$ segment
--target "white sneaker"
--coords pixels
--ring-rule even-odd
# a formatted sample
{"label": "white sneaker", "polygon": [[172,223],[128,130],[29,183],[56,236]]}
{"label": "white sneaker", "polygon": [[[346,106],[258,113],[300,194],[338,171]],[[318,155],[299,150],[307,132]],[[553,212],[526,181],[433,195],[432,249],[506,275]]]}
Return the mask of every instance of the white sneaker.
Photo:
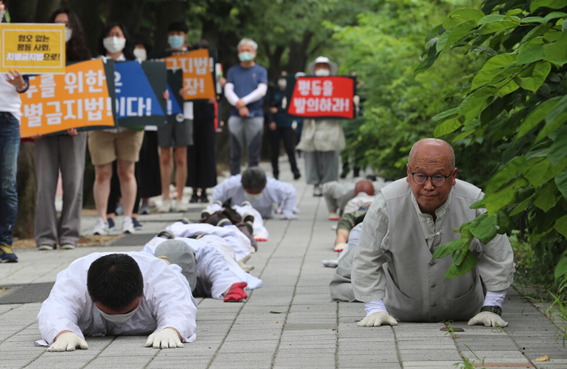
{"label": "white sneaker", "polygon": [[338,260],[336,259],[332,259],[334,260],[322,260],[322,263],[324,267],[331,268],[337,268],[338,266]]}
{"label": "white sneaker", "polygon": [[171,200],[163,200],[162,205],[158,208],[158,212],[161,213],[168,213],[170,212],[172,207]]}
{"label": "white sneaker", "polygon": [[313,196],[315,197],[319,197],[323,196],[321,187],[319,185],[315,185],[313,191]]}
{"label": "white sneaker", "polygon": [[133,222],[131,217],[124,217],[122,224],[122,232],[126,234],[134,234],[135,232],[135,230]]}
{"label": "white sneaker", "polygon": [[185,212],[188,210],[187,205],[182,202],[182,200],[177,200],[175,204],[175,211],[178,212]]}
{"label": "white sneaker", "polygon": [[61,244],[61,249],[64,250],[71,250],[75,249],[75,246],[72,244],[63,244],[62,246]]}
{"label": "white sneaker", "polygon": [[99,218],[101,217],[98,218],[93,231],[93,235],[107,235],[109,230],[108,227],[108,223],[104,222],[103,218]]}

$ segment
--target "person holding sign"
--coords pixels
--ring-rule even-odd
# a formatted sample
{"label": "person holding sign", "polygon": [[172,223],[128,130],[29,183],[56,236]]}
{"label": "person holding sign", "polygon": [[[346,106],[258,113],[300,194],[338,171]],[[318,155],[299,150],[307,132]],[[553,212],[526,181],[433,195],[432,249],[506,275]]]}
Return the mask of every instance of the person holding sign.
{"label": "person holding sign", "polygon": [[[161,213],[166,213],[172,210],[183,212],[187,211],[187,205],[182,202],[183,190],[187,180],[187,147],[193,144],[192,135],[193,106],[191,101],[185,101],[183,105],[183,115],[177,122],[158,127],[158,142],[160,149],[160,161],[163,204],[157,209]],[[168,43],[170,47],[168,51],[181,52],[186,52],[187,48],[185,44],[188,30],[187,25],[182,21],[177,21],[171,23],[168,27]],[[172,204],[169,186],[171,182],[171,176],[173,169],[173,155],[176,166],[175,177],[177,196],[176,204]]]}
{"label": "person holding sign", "polygon": [[[87,137],[85,133],[78,133],[75,128],[61,133],[44,136],[34,136],[35,166],[38,187],[36,200],[34,236],[38,250],[55,250],[58,241],[62,249],[74,249],[79,239],[83,194],[83,176],[85,164],[85,153],[87,142]],[[86,46],[82,28],[79,20],[75,13],[64,7],[55,11],[50,18],[51,23],[65,24],[66,62],[89,60],[91,56]],[[60,171],[63,190],[63,206],[59,223],[55,206],[55,195]]]}
{"label": "person holding sign", "polygon": [[231,144],[230,155],[230,172],[233,176],[240,173],[242,151],[246,148],[248,153],[248,167],[258,166],[260,157],[264,117],[263,108],[263,98],[267,91],[268,78],[266,69],[254,62],[257,52],[257,43],[251,39],[243,38],[237,46],[238,56],[241,63],[228,69],[227,82],[225,86],[225,96],[232,107],[228,123]]}
{"label": "person holding sign", "polygon": [[[145,132],[131,128],[117,127],[119,128],[100,131],[91,131],[88,135],[88,141],[92,162],[95,167],[95,181],[93,189],[98,218],[92,234],[104,235],[108,234],[108,224],[105,220],[112,174],[112,162],[117,159],[117,173],[119,178],[124,210],[124,216],[122,227],[123,233],[134,233],[134,227],[132,216],[137,190],[137,185],[134,173],[135,164],[139,159],[139,153]],[[99,40],[99,51],[102,56],[109,57],[117,61],[135,60],[134,58],[126,29],[121,23],[110,23],[104,27]]]}
{"label": "person holding sign", "polygon": [[[21,101],[19,93],[24,93],[29,87],[27,77],[23,77],[18,70],[0,74],[0,180],[1,184],[0,189],[0,262],[15,262],[19,260],[11,248],[13,241],[12,234],[16,220],[18,208],[18,200],[16,184],[17,162],[20,143],[20,129],[19,122],[21,115]],[[4,11],[5,5],[0,1],[0,11]]]}

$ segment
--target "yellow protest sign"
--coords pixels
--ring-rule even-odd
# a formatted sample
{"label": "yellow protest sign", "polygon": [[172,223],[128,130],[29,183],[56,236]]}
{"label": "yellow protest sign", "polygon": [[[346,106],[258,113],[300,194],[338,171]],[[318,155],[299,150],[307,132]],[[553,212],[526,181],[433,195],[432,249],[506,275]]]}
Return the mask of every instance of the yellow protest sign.
{"label": "yellow protest sign", "polygon": [[167,69],[183,69],[183,87],[187,93],[183,96],[184,100],[212,99],[216,97],[215,87],[213,80],[214,65],[212,59],[209,55],[209,50],[205,49],[201,49],[174,55],[164,58],[167,64]]}
{"label": "yellow protest sign", "polygon": [[115,126],[114,121],[111,96],[108,89],[107,78],[102,59],[97,59],[69,65],[66,74],[62,75],[47,74],[30,77],[28,91],[20,95],[22,102],[22,117],[20,127],[21,137],[30,137],[35,134],[46,134],[76,128],[94,126]]}
{"label": "yellow protest sign", "polygon": [[0,68],[0,72],[5,73],[12,69],[18,69],[21,73],[34,74],[50,73],[57,74],[65,74],[66,55],[65,53],[66,49],[64,40],[65,28],[64,24],[28,24],[0,23],[0,55],[1,61]]}

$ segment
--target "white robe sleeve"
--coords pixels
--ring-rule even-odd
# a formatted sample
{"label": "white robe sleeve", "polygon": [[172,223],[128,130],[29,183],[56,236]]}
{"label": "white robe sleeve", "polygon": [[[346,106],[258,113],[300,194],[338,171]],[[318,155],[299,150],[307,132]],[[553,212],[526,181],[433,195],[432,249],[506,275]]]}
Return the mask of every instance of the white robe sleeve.
{"label": "white robe sleeve", "polygon": [[256,89],[247,95],[242,98],[243,102],[247,105],[253,102],[255,102],[259,100],[266,95],[268,85],[264,83],[260,83]]}
{"label": "white robe sleeve", "polygon": [[213,193],[212,200],[213,202],[218,200],[222,203],[229,199],[233,197],[235,192],[241,187],[241,175],[236,175],[228,178],[213,188]]}
{"label": "white robe sleeve", "polygon": [[212,285],[211,292],[212,298],[219,299],[223,299],[224,298],[223,294],[232,284],[245,281],[244,279],[240,279],[238,275],[232,272],[226,262],[222,254],[215,249],[199,241],[195,241],[203,244],[203,246],[198,248],[191,248],[195,251],[199,273],[198,278],[204,278],[210,281]]}
{"label": "white robe sleeve", "polygon": [[230,82],[225,84],[224,89],[224,94],[228,102],[233,106],[235,106],[239,99],[237,95],[235,94],[234,89],[234,85]]}
{"label": "white robe sleeve", "polygon": [[269,185],[269,194],[272,198],[273,202],[277,203],[283,214],[293,214],[294,209],[296,206],[296,192],[294,187],[290,184],[286,183],[270,178],[268,179],[267,188]]}

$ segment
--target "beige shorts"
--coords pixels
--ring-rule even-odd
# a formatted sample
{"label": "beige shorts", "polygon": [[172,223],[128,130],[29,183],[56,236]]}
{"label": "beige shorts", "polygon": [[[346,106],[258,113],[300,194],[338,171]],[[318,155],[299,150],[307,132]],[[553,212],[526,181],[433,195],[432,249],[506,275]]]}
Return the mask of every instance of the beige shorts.
{"label": "beige shorts", "polygon": [[136,131],[127,129],[122,132],[116,133],[101,131],[90,131],[88,134],[88,145],[93,165],[102,165],[110,163],[117,159],[133,162],[139,161],[139,152],[143,141],[144,131]]}

